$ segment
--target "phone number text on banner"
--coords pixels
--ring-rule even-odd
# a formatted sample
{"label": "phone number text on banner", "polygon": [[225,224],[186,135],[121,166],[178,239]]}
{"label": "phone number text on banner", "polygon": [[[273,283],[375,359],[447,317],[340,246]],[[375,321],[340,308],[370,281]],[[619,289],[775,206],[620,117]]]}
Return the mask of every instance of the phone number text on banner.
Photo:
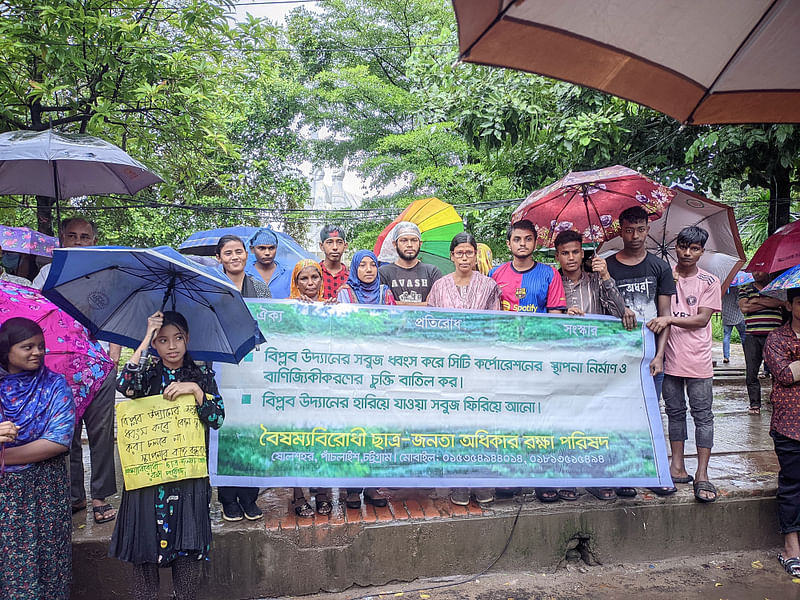
{"label": "phone number text on banner", "polygon": [[658,405],[648,367],[654,351],[653,335],[644,327],[628,333],[618,319],[371,306],[306,304],[288,301],[250,300],[246,301],[268,341],[237,365],[217,364],[219,387],[226,406],[225,425],[211,434],[210,459],[211,482],[218,485],[300,486],[304,485],[461,487],[562,485],[603,486],[669,485],[668,465]]}

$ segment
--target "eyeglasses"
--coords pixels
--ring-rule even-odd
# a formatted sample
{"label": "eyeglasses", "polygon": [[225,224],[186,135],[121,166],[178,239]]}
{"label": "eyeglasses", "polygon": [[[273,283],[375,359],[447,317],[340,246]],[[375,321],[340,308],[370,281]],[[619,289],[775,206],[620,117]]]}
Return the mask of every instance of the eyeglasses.
{"label": "eyeglasses", "polygon": [[470,250],[466,251],[457,251],[453,252],[453,256],[457,258],[473,258],[476,254],[474,250]]}

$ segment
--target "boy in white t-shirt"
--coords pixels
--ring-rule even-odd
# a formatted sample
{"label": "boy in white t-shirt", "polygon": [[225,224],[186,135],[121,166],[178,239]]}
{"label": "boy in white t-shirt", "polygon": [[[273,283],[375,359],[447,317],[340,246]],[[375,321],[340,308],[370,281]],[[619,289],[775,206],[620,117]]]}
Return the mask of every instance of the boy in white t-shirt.
{"label": "boy in white t-shirt", "polygon": [[[697,262],[703,254],[708,232],[700,227],[687,227],[680,232],[676,241],[677,264],[674,271],[677,292],[671,301],[671,315],[654,318],[646,325],[656,333],[671,325],[671,331],[665,351],[664,368],[665,377],[662,390],[668,422],[668,431],[672,454],[670,464],[671,475],[675,483],[694,483],[694,497],[701,502],[714,502],[719,494],[708,478],[707,468],[713,443],[712,382],[713,376],[711,315],[721,310],[721,291],[719,279],[712,274],[697,267]],[[687,473],[684,461],[684,444],[687,437],[686,404],[685,391],[689,399],[689,406],[695,425],[695,435],[698,457],[698,465],[694,477]]]}

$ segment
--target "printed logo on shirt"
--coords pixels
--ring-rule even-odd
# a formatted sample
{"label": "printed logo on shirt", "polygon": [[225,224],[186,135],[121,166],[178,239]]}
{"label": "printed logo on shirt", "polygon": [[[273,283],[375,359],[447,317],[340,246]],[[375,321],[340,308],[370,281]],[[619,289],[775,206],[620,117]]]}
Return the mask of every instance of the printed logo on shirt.
{"label": "printed logo on shirt", "polygon": [[698,303],[698,299],[694,296],[689,296],[686,298],[686,302],[688,306],[694,306]]}
{"label": "printed logo on shirt", "polygon": [[404,287],[421,287],[428,288],[428,281],[427,277],[422,279],[392,279],[391,286],[389,286],[393,288]]}
{"label": "printed logo on shirt", "polygon": [[538,307],[537,305],[519,305],[515,304],[513,305],[507,300],[501,300],[501,309],[505,311],[524,312],[536,312]]}
{"label": "printed logo on shirt", "polygon": [[408,290],[400,294],[397,299],[402,302],[422,303],[422,295],[419,293],[412,290]]}
{"label": "printed logo on shirt", "polygon": [[520,300],[526,297],[527,296],[527,292],[526,288],[517,288],[515,291],[515,296]]}

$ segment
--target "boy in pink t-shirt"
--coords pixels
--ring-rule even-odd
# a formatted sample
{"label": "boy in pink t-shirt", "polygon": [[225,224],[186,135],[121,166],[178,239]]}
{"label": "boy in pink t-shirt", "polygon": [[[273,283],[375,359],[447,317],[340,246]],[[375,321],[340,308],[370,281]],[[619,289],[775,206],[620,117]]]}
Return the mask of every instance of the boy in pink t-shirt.
{"label": "boy in pink t-shirt", "polygon": [[[721,310],[721,290],[719,280],[712,274],[697,267],[697,263],[703,253],[709,233],[700,227],[687,227],[680,232],[676,241],[677,264],[674,271],[677,292],[671,302],[671,315],[652,319],[647,326],[656,333],[671,325],[671,332],[665,349],[663,395],[668,422],[668,430],[671,449],[670,472],[675,483],[689,483],[694,481],[694,495],[699,502],[714,502],[719,494],[708,478],[707,468],[713,443],[712,383],[713,377],[711,315]],[[684,446],[687,436],[686,404],[685,391],[688,396],[690,408],[695,425],[695,436],[698,455],[698,466],[694,478],[686,472],[684,460]]]}

